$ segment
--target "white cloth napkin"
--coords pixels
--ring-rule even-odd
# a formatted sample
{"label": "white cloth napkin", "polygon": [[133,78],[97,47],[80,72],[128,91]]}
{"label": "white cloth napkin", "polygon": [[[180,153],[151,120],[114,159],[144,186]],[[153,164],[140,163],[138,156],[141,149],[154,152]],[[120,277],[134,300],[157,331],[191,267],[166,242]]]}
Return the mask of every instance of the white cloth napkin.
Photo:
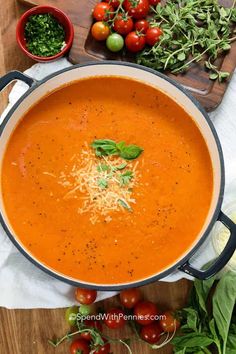
{"label": "white cloth napkin", "polygon": [[[69,306],[74,303],[74,288],[48,275],[31,264],[12,244],[0,226],[0,306],[11,308],[57,308]],[[230,195],[230,186],[236,177],[236,119],[235,115],[236,109],[236,72],[235,72],[222,103],[218,109],[210,115],[214,123],[220,138],[222,145],[225,159],[226,177],[226,195],[225,202],[227,202],[227,195]],[[38,80],[42,79],[51,73],[72,65],[64,58],[52,63],[36,64],[29,69],[25,71],[26,74]],[[192,264],[199,267],[216,256],[210,238],[194,257]],[[17,82],[10,93],[9,98],[9,103],[1,118],[0,123],[11,107],[28,88],[27,85],[21,82]],[[162,280],[170,282],[175,281],[186,276],[181,272],[177,271]],[[103,299],[114,295],[114,292],[99,292],[98,300]]]}

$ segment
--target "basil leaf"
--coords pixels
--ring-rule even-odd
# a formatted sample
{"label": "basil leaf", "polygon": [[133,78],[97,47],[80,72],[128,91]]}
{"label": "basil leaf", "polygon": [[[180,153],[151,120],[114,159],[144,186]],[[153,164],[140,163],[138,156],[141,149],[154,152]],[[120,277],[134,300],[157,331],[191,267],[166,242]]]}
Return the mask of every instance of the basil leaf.
{"label": "basil leaf", "polygon": [[130,160],[135,159],[142,153],[143,149],[136,145],[129,145],[127,146],[123,146],[123,147],[120,151],[120,156],[125,159]]}
{"label": "basil leaf", "polygon": [[131,171],[128,171],[124,172],[124,173],[120,175],[120,185],[123,186],[128,184],[133,177],[133,172]]}
{"label": "basil leaf", "polygon": [[207,347],[213,343],[213,339],[209,337],[203,333],[194,333],[185,334],[184,336],[178,336],[174,338],[173,339],[171,342],[172,344],[177,346],[177,347],[181,348],[202,347]]}
{"label": "basil leaf", "polygon": [[226,351],[226,347],[229,330],[232,316],[234,308],[236,301],[236,273],[229,271],[222,277],[217,285],[215,292],[213,296],[213,316],[215,320],[219,333],[223,341],[223,353],[227,352]]}
{"label": "basil leaf", "polygon": [[102,189],[106,189],[108,187],[108,183],[106,179],[102,178],[98,179],[97,183],[100,188]]}
{"label": "basil leaf", "polygon": [[226,354],[235,354],[236,352],[236,334],[234,333],[229,333],[229,335],[227,341],[226,350]]}
{"label": "basil leaf", "polygon": [[[209,295],[211,289],[215,281],[216,276],[213,277],[207,280],[202,281],[196,279],[194,282],[194,289],[196,293],[196,294],[201,310],[206,314],[204,315],[208,316],[208,313],[206,305],[207,299]],[[202,268],[205,269],[209,266],[209,262],[207,265]],[[210,264],[212,263],[211,261]]]}
{"label": "basil leaf", "polygon": [[[99,139],[92,142],[91,147],[95,149],[95,152],[96,156],[101,157],[107,155],[107,156],[112,155],[118,155],[123,158],[127,160],[129,160],[136,159],[140,154],[144,150],[136,145],[126,145],[125,142],[120,142],[116,144],[117,143],[112,140],[108,139]],[[121,169],[124,168],[123,166]]]}
{"label": "basil leaf", "polygon": [[111,168],[107,165],[105,164],[101,164],[97,166],[98,173],[99,172],[104,172],[109,170]]}
{"label": "basil leaf", "polygon": [[195,309],[188,307],[190,308],[184,308],[183,311],[187,313],[187,321],[186,328],[191,329],[196,332],[198,332],[198,330],[197,326],[199,318],[198,313]]}
{"label": "basil leaf", "polygon": [[132,209],[124,200],[120,199],[119,198],[118,202],[121,206],[129,210],[130,211],[132,211]]}

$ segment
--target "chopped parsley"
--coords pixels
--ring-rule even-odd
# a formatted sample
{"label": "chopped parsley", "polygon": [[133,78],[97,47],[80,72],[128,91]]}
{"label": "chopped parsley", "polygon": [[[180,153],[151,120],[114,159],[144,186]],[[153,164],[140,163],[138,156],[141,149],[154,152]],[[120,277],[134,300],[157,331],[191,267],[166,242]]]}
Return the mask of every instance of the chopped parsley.
{"label": "chopped parsley", "polygon": [[48,13],[44,14],[38,14],[30,16],[25,26],[25,34],[27,49],[34,55],[45,57],[49,57],[55,55],[61,51],[65,42],[65,32],[63,26],[59,24],[59,23],[55,17]]}

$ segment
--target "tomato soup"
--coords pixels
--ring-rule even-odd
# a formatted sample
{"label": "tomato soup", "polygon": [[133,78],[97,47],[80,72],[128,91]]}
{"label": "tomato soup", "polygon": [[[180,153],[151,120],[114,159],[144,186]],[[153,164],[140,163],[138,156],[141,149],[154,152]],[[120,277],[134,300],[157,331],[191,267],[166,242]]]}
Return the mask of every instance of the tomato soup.
{"label": "tomato soup", "polygon": [[[62,274],[81,281],[103,284],[125,283],[140,280],[162,271],[174,263],[190,249],[202,228],[210,208],[213,186],[213,173],[210,155],[203,137],[191,117],[175,102],[163,93],[140,82],[117,77],[95,77],[77,81],[50,94],[36,104],[21,120],[10,138],[4,157],[1,175],[2,192],[6,214],[15,233],[28,252],[48,267]],[[133,155],[128,159],[123,152],[130,150]],[[106,153],[95,144],[105,144]]]}

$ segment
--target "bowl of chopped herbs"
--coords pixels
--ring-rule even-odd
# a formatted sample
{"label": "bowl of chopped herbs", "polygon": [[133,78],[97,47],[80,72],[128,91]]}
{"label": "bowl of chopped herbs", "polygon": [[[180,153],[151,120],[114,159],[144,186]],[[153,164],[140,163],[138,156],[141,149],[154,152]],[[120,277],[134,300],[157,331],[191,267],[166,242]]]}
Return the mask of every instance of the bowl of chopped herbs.
{"label": "bowl of chopped herbs", "polygon": [[27,11],[22,15],[17,24],[16,33],[17,42],[24,53],[31,58],[40,62],[45,62],[55,60],[65,55],[72,45],[74,34],[73,24],[69,18],[63,11],[51,6],[36,6]]}

